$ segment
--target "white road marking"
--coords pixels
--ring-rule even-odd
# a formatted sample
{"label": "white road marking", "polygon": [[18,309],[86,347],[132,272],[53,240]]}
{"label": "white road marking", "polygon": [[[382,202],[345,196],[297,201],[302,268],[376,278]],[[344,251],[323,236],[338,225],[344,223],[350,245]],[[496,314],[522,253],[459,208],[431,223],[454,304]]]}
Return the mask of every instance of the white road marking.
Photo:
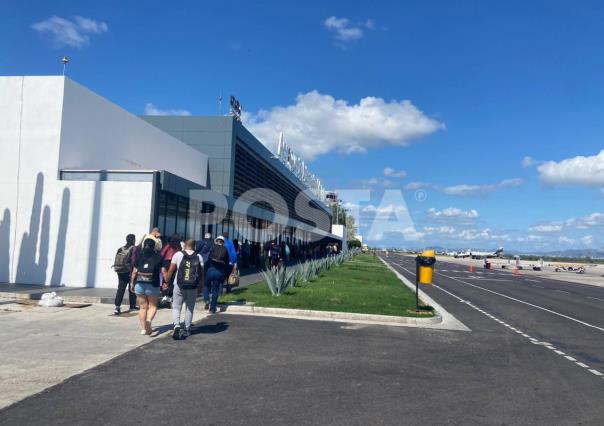
{"label": "white road marking", "polygon": [[[588,365],[578,361],[574,358],[557,349],[548,342],[538,340],[504,322],[478,307],[474,305],[468,300],[462,298],[435,284],[433,286],[480,312],[486,316],[520,334],[528,339],[530,343],[537,345],[544,346],[579,366],[586,369],[593,374],[597,376],[604,376],[604,374],[595,369],[591,369]],[[547,309],[518,299],[476,286],[472,284],[463,282],[452,277],[447,277],[471,286],[520,302],[572,320],[591,327],[604,331],[604,329]],[[410,274],[415,275],[407,269],[403,268]]]}
{"label": "white road marking", "polygon": [[480,289],[520,303],[542,310],[550,313],[567,319],[597,330],[604,332],[604,328],[600,327],[555,311],[522,300],[488,289],[481,287],[471,283],[468,283],[460,279],[443,275],[443,276],[448,278],[462,283],[466,285]]}
{"label": "white road marking", "polygon": [[595,297],[587,296],[587,298],[601,301],[604,301],[604,299],[599,298]]}
{"label": "white road marking", "polygon": [[532,285],[532,287],[536,288],[540,288],[542,289],[545,287],[537,285]]}
{"label": "white road marking", "polygon": [[562,293],[570,294],[570,292],[562,290],[557,289],[554,291]]}
{"label": "white road marking", "polygon": [[540,281],[538,280],[530,279],[526,278],[528,279],[525,279],[525,281],[534,282],[540,283]]}

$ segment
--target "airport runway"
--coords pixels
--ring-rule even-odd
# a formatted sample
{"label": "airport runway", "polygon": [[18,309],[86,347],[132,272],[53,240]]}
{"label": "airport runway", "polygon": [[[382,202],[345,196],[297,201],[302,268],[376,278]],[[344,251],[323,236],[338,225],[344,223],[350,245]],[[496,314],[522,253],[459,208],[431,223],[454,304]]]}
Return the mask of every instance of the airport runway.
{"label": "airport runway", "polygon": [[[511,331],[518,335],[515,344],[523,343],[534,346],[545,358],[558,357],[560,365],[569,364],[575,367],[582,380],[600,380],[604,383],[604,288],[520,275],[516,276],[508,272],[475,268],[470,273],[467,266],[449,262],[438,261],[435,266],[434,285],[421,285],[421,289],[440,303],[460,320],[473,329],[495,324],[503,331]],[[415,259],[409,256],[390,256],[386,261],[414,283],[415,277]]]}

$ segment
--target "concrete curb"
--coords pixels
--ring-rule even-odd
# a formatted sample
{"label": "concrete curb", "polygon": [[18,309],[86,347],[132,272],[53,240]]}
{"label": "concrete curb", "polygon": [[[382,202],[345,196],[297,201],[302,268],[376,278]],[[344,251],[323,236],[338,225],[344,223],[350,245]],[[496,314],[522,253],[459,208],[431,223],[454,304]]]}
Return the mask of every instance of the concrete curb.
{"label": "concrete curb", "polygon": [[363,314],[342,312],[276,308],[253,306],[231,305],[223,305],[221,311],[223,313],[237,315],[248,315],[265,316],[308,320],[327,321],[375,325],[406,326],[415,327],[433,327],[441,323],[442,319],[438,313],[435,317],[426,318],[406,317],[401,317],[385,315]]}
{"label": "concrete curb", "polygon": [[[440,314],[442,321],[439,328],[444,329],[464,331],[471,331],[471,329],[466,326],[460,321],[447,311],[433,299],[420,289],[418,290],[419,298],[426,304],[431,306]],[[415,284],[412,283],[384,260],[380,256],[380,259],[384,264],[390,270],[415,294]]]}
{"label": "concrete curb", "polygon": [[[58,293],[57,295],[63,299],[65,303],[80,303],[103,304],[113,304],[114,300],[112,297],[90,296],[71,296],[64,293]],[[42,292],[31,293],[23,292],[0,292],[0,297],[8,299],[23,300],[40,300],[42,295],[47,292],[53,292],[52,287],[47,290]]]}

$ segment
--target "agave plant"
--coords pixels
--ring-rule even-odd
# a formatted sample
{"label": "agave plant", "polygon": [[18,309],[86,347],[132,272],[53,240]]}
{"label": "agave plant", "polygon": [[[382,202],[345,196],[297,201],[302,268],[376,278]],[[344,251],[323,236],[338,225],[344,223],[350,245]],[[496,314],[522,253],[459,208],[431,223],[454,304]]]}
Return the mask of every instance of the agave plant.
{"label": "agave plant", "polygon": [[287,289],[292,283],[295,288],[295,271],[287,271],[285,267],[281,266],[274,270],[273,269],[261,271],[269,289],[269,290],[273,296],[279,296],[284,293]]}

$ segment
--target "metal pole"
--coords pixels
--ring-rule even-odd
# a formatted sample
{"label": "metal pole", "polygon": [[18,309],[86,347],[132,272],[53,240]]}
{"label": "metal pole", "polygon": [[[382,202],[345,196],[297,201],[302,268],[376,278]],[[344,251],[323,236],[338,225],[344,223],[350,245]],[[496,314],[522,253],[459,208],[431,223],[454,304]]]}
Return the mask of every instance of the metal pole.
{"label": "metal pole", "polygon": [[415,282],[416,286],[416,312],[419,312],[419,299],[418,295],[419,279],[419,264],[416,258],[416,278]]}

